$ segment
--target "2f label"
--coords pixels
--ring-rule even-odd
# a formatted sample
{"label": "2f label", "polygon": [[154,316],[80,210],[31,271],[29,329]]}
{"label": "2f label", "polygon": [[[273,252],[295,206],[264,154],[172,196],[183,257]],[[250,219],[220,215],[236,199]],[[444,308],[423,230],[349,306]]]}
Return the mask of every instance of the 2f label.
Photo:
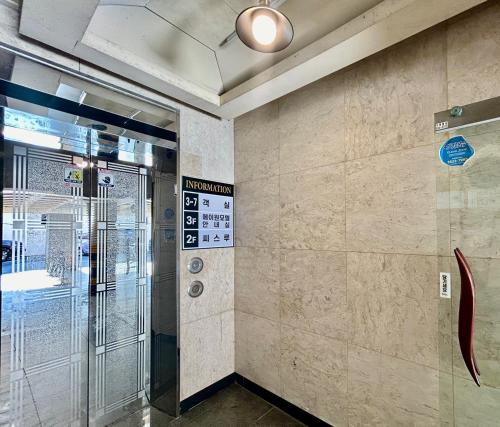
{"label": "2f label", "polygon": [[451,274],[446,272],[441,272],[440,275],[440,297],[443,298],[451,298]]}

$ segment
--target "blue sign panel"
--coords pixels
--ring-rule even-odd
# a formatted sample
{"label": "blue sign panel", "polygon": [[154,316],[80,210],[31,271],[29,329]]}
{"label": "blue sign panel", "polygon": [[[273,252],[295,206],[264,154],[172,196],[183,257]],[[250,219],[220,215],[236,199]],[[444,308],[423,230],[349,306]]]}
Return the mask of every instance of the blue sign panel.
{"label": "blue sign panel", "polygon": [[466,140],[463,136],[459,135],[460,136],[455,136],[446,141],[441,147],[439,153],[441,161],[445,164],[449,166],[461,166],[470,158],[474,155],[475,151],[473,147]]}

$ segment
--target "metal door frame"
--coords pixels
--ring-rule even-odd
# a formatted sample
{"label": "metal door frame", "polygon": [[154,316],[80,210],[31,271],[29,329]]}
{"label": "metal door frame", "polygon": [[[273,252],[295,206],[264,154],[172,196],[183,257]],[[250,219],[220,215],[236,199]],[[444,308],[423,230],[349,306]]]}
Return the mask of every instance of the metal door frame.
{"label": "metal door frame", "polygon": [[434,129],[437,134],[461,128],[473,126],[490,122],[500,119],[500,97],[496,97],[462,106],[455,106],[450,109],[439,112],[434,114]]}

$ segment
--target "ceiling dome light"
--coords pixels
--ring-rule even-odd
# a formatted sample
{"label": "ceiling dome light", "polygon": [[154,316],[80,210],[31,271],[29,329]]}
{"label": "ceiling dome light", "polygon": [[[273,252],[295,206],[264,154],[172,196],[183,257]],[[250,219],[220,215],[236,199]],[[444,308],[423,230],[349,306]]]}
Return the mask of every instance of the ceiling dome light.
{"label": "ceiling dome light", "polygon": [[269,53],[276,52],[284,49],[290,45],[294,34],[292,25],[288,18],[281,12],[271,7],[268,0],[260,0],[260,4],[246,9],[240,13],[236,21],[236,32],[243,43],[252,49],[260,52]]}

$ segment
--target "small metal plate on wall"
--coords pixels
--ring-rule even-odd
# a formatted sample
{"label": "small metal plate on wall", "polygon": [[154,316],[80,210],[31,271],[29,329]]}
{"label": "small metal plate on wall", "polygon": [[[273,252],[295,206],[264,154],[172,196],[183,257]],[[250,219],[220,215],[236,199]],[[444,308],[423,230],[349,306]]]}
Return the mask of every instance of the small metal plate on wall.
{"label": "small metal plate on wall", "polygon": [[196,274],[202,271],[204,264],[202,259],[198,257],[194,257],[189,261],[188,266],[188,271],[193,274]]}
{"label": "small metal plate on wall", "polygon": [[190,284],[188,292],[189,296],[193,297],[194,298],[198,297],[203,293],[204,287],[203,283],[200,281],[194,281]]}

